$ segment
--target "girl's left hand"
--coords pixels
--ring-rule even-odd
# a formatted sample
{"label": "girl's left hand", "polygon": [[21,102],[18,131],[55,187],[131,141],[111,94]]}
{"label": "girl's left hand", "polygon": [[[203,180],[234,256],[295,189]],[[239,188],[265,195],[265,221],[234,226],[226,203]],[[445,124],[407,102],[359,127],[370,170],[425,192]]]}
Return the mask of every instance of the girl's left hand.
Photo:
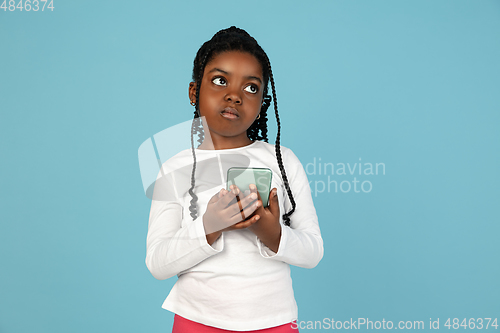
{"label": "girl's left hand", "polygon": [[259,220],[248,227],[262,242],[274,252],[278,252],[279,244],[281,236],[280,215],[280,211],[277,193],[277,189],[275,187],[270,191],[268,207],[264,207],[259,193],[255,185],[251,183],[250,187],[250,191],[257,194],[260,205],[255,211],[250,218],[257,215],[261,218]]}

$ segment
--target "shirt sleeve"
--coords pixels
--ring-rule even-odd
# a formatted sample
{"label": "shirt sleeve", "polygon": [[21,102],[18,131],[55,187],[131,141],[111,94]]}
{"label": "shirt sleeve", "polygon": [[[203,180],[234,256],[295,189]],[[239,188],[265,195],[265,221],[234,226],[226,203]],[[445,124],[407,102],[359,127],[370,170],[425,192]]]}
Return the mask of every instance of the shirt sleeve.
{"label": "shirt sleeve", "polygon": [[[271,260],[279,260],[295,266],[306,268],[312,268],[316,266],[322,258],[324,253],[323,242],[320,231],[316,211],[313,202],[310,188],[306,173],[301,163],[294,153],[289,149],[285,147],[283,159],[286,173],[296,206],[294,213],[290,217],[290,226],[281,225],[281,236],[278,250],[276,253],[270,249],[257,238],[257,245],[262,256]],[[284,206],[286,212],[290,211],[292,206],[287,194],[285,195]]]}
{"label": "shirt sleeve", "polygon": [[[173,194],[175,181],[171,173],[162,177],[158,176],[155,186],[151,207],[148,226],[146,258],[145,262],[148,269],[156,279],[163,280],[178,274],[185,270],[190,268],[209,257],[223,251],[223,234],[211,245],[207,243],[202,216],[193,221],[190,217],[183,217],[183,208],[178,198]],[[189,218],[189,223],[182,224],[183,218]]]}

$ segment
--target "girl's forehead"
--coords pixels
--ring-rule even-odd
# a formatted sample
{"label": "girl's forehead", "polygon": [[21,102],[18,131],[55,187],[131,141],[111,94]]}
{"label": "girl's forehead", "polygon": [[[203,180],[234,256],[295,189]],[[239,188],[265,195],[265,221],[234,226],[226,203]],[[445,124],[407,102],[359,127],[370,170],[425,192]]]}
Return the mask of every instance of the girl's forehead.
{"label": "girl's forehead", "polygon": [[254,72],[251,74],[259,74],[261,77],[263,73],[261,64],[255,56],[247,52],[241,51],[227,51],[217,54],[206,64],[205,68],[205,72],[210,71],[215,67],[219,69],[223,69],[225,71],[245,71]]}

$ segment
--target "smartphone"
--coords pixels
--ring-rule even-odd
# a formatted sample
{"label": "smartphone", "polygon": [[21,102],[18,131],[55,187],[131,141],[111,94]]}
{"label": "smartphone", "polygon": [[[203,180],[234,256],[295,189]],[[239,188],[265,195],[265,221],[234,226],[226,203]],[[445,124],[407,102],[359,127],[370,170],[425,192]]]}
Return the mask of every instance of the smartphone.
{"label": "smartphone", "polygon": [[235,185],[243,192],[249,189],[249,184],[255,184],[259,193],[263,203],[263,207],[267,207],[271,188],[272,172],[269,168],[254,168],[236,167],[232,167],[228,169],[227,176],[227,190],[230,190],[230,185]]}

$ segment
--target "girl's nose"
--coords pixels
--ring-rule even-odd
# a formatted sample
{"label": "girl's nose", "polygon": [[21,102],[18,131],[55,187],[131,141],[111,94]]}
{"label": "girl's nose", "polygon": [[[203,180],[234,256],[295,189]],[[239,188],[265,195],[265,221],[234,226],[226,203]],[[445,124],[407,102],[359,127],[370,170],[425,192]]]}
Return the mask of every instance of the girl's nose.
{"label": "girl's nose", "polygon": [[236,104],[241,104],[241,97],[238,92],[234,91],[228,91],[224,98],[226,102],[232,102]]}

